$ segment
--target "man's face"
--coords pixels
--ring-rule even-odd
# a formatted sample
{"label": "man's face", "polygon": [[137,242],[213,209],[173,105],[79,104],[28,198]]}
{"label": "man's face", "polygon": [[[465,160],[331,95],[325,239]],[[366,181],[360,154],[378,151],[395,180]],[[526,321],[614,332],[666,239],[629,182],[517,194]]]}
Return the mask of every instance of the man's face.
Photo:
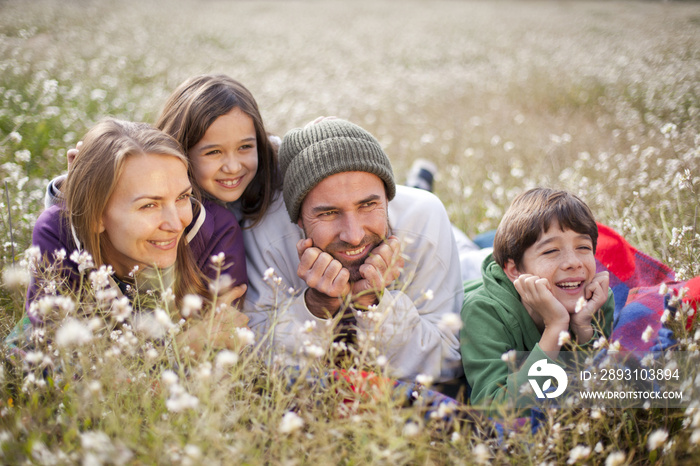
{"label": "man's face", "polygon": [[388,236],[388,203],[383,181],[375,175],[365,172],[356,171],[339,173],[325,178],[308,193],[301,206],[299,225],[304,231],[307,238],[312,239],[314,246],[330,254],[350,271],[350,282],[362,280],[359,269],[371,251]]}

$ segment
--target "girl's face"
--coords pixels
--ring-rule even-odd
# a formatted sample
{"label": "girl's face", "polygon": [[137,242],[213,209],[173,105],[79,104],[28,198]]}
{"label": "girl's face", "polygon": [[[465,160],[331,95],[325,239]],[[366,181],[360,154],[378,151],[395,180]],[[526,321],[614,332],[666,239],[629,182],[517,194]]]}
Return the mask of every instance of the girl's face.
{"label": "girl's face", "polygon": [[114,191],[108,201],[100,223],[100,233],[104,233],[103,238],[103,260],[113,267],[117,276],[124,277],[137,265],[141,268],[152,266],[163,268],[173,265],[176,259],[178,243],[186,227],[191,223],[193,216],[190,198],[192,190],[185,164],[171,155],[147,154],[127,157]]}
{"label": "girl's face", "polygon": [[230,112],[217,118],[209,127],[200,141],[188,152],[193,168],[194,176],[197,182],[207,193],[224,202],[232,202],[239,199],[256,174],[258,166],[258,155],[256,134],[253,119],[236,106]]}

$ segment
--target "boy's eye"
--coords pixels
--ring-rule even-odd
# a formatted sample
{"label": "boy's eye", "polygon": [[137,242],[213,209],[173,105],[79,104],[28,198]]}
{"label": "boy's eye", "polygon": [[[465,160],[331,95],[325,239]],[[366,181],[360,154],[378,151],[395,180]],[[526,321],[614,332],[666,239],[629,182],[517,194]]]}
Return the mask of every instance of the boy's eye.
{"label": "boy's eye", "polygon": [[549,249],[551,250],[546,250],[542,253],[545,254],[551,254],[557,252],[557,249]]}

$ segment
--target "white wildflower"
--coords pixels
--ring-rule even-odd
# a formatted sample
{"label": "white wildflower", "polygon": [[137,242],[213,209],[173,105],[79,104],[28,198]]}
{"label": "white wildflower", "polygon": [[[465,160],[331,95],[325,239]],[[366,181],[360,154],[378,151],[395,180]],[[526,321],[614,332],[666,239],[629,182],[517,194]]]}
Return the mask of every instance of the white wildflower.
{"label": "white wildflower", "polygon": [[200,459],[202,455],[202,451],[201,450],[198,446],[189,444],[185,446],[183,450],[185,454],[189,459],[194,460],[198,460]]}
{"label": "white wildflower", "polygon": [[575,307],[575,313],[579,313],[585,306],[587,302],[585,298],[582,295],[577,301]]}
{"label": "white wildflower", "polygon": [[92,341],[92,333],[88,327],[84,325],[79,321],[71,318],[66,320],[61,327],[57,330],[55,340],[57,346],[62,347],[66,347],[76,345],[82,345]]}
{"label": "white wildflower", "polygon": [[587,459],[591,452],[591,447],[580,445],[578,445],[569,451],[569,459],[567,460],[567,464],[574,464],[582,460]]}
{"label": "white wildflower", "polygon": [[166,408],[172,412],[181,412],[188,409],[195,409],[199,404],[198,398],[186,392],[178,385],[171,386],[171,395],[166,402]]}
{"label": "white wildflower", "polygon": [[647,342],[649,342],[652,336],[653,330],[653,328],[649,325],[648,324],[646,328],[644,331],[641,336],[642,341]]}
{"label": "white wildflower", "polygon": [[597,442],[596,447],[595,445],[594,451],[599,454],[603,452],[604,451],[604,447],[602,443],[603,442]]}
{"label": "white wildflower", "polygon": [[230,366],[234,365],[238,362],[239,358],[238,353],[228,350],[221,350],[217,355],[215,359],[215,365],[218,369],[223,370]]}
{"label": "white wildflower", "polygon": [[255,341],[255,335],[253,331],[246,327],[240,327],[235,329],[235,332],[239,342],[244,346],[253,345]]}
{"label": "white wildflower", "polygon": [[264,272],[263,279],[264,281],[268,281],[269,280],[275,276],[275,272],[274,268],[270,267]]}
{"label": "white wildflower", "polygon": [[558,340],[558,346],[561,346],[566,344],[570,342],[571,341],[571,337],[569,332],[565,330],[559,333]]}
{"label": "white wildflower", "polygon": [[82,272],[88,269],[94,268],[94,263],[91,255],[85,251],[79,252],[77,249],[70,254],[70,260],[77,264],[79,272],[83,273]]}
{"label": "white wildflower", "polygon": [[120,298],[112,301],[111,316],[118,322],[124,322],[131,314],[133,310],[128,298],[125,295]]}
{"label": "white wildflower", "polygon": [[282,434],[289,434],[294,432],[304,426],[304,421],[300,416],[293,412],[289,410],[283,417],[280,423],[278,428],[278,432]]}
{"label": "white wildflower", "polygon": [[616,353],[620,351],[621,347],[619,340],[616,340],[609,345],[608,352],[611,353]]}
{"label": "white wildflower", "polygon": [[154,316],[157,323],[159,324],[164,328],[169,330],[175,325],[172,321],[168,313],[164,310],[160,308],[156,308],[154,312]]}
{"label": "white wildflower", "polygon": [[40,351],[30,351],[26,353],[25,358],[24,358],[27,363],[33,365],[39,363],[43,360],[44,356],[42,352]]}
{"label": "white wildflower", "polygon": [[31,159],[31,153],[29,150],[23,149],[24,150],[19,150],[15,152],[15,159],[18,163],[19,162],[25,163],[30,161]]}
{"label": "white wildflower", "polygon": [[308,320],[306,321],[305,321],[302,327],[302,332],[307,333],[311,333],[316,327],[316,321]]}
{"label": "white wildflower", "polygon": [[691,444],[697,445],[700,444],[700,429],[694,429],[690,437],[690,440]]}
{"label": "white wildflower", "polygon": [[663,296],[667,294],[669,291],[669,289],[666,283],[662,283],[659,287],[659,289],[658,293]]}
{"label": "white wildflower", "polygon": [[379,355],[376,360],[376,364],[380,367],[382,367],[386,365],[388,361],[387,357],[383,355]]}
{"label": "white wildflower", "polygon": [[415,379],[417,383],[425,386],[428,387],[433,384],[434,378],[430,375],[422,374],[418,374]]}
{"label": "white wildflower", "polygon": [[11,131],[9,135],[9,139],[13,142],[17,144],[18,144],[22,141],[22,137],[21,134],[15,131]]}
{"label": "white wildflower", "polygon": [[218,254],[211,256],[210,260],[212,264],[216,267],[221,267],[224,265],[225,255],[223,252],[218,253]]}
{"label": "white wildflower", "polygon": [[423,293],[423,297],[424,299],[429,301],[433,299],[434,299],[434,291],[429,289]]}
{"label": "white wildflower", "polygon": [[451,441],[452,443],[456,443],[460,441],[461,439],[459,432],[455,431],[451,434],[450,442]]}
{"label": "white wildflower", "polygon": [[595,349],[603,347],[607,341],[605,337],[606,336],[602,336],[592,344]]}
{"label": "white wildflower", "polygon": [[666,323],[670,317],[670,313],[669,309],[665,309],[660,319],[661,324],[662,323]]}
{"label": "white wildflower", "polygon": [[501,355],[501,360],[509,364],[511,364],[515,363],[517,354],[515,350],[510,350]]}
{"label": "white wildflower", "polygon": [[182,316],[186,318],[193,314],[197,314],[201,309],[203,304],[203,300],[201,296],[193,294],[188,294],[183,297],[182,303],[182,307],[181,312]]}
{"label": "white wildflower", "polygon": [[90,94],[90,99],[94,101],[102,101],[107,97],[107,93],[105,90],[101,89],[93,89]]}
{"label": "white wildflower", "polygon": [[29,264],[36,266],[40,262],[42,258],[42,254],[40,248],[37,246],[31,246],[26,250],[24,254],[25,260],[27,260]]}
{"label": "white wildflower", "polygon": [[647,443],[647,447],[649,451],[655,450],[665,443],[668,437],[668,432],[664,429],[657,429],[648,436]]}
{"label": "white wildflower", "polygon": [[418,435],[421,431],[421,427],[418,423],[410,421],[405,424],[405,425],[403,429],[403,435],[406,437],[414,437]]}
{"label": "white wildflower", "polygon": [[449,333],[456,333],[462,328],[463,324],[461,317],[457,314],[450,312],[443,315],[439,323],[438,324],[438,328],[444,332]]}
{"label": "white wildflower", "polygon": [[163,371],[161,378],[164,384],[168,386],[172,386],[178,383],[179,379],[178,375],[173,371],[168,369],[168,370]]}
{"label": "white wildflower", "polygon": [[619,451],[614,451],[609,454],[605,462],[605,466],[620,466],[626,464],[626,457],[624,453]]}
{"label": "white wildflower", "polygon": [[29,270],[27,268],[15,265],[12,265],[5,268],[2,275],[3,285],[8,289],[25,289],[29,284],[31,277]]}
{"label": "white wildflower", "polygon": [[472,449],[472,454],[474,455],[474,459],[477,464],[490,464],[491,456],[491,451],[485,444],[481,443],[477,445]]}
{"label": "white wildflower", "polygon": [[319,346],[311,344],[309,344],[304,347],[304,352],[308,355],[312,357],[319,358],[323,357],[325,353],[325,351]]}
{"label": "white wildflower", "polygon": [[215,295],[219,295],[224,292],[228,291],[233,285],[233,279],[227,274],[222,274],[215,280],[210,283],[209,286],[210,291]]}
{"label": "white wildflower", "polygon": [[640,362],[642,366],[646,367],[650,367],[652,366],[654,361],[654,357],[653,354],[649,353],[642,358]]}

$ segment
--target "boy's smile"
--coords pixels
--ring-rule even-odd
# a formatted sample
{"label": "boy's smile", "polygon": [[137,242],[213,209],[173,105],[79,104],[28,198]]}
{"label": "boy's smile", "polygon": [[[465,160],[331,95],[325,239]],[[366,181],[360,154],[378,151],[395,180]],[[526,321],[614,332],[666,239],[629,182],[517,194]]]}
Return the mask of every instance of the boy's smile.
{"label": "boy's smile", "polygon": [[587,235],[578,233],[569,229],[562,231],[559,223],[553,223],[547,231],[541,235],[536,242],[525,251],[519,272],[535,275],[548,280],[554,297],[571,313],[575,312],[576,304],[580,297],[589,298],[584,295],[586,286],[594,279],[596,268],[592,239]]}

